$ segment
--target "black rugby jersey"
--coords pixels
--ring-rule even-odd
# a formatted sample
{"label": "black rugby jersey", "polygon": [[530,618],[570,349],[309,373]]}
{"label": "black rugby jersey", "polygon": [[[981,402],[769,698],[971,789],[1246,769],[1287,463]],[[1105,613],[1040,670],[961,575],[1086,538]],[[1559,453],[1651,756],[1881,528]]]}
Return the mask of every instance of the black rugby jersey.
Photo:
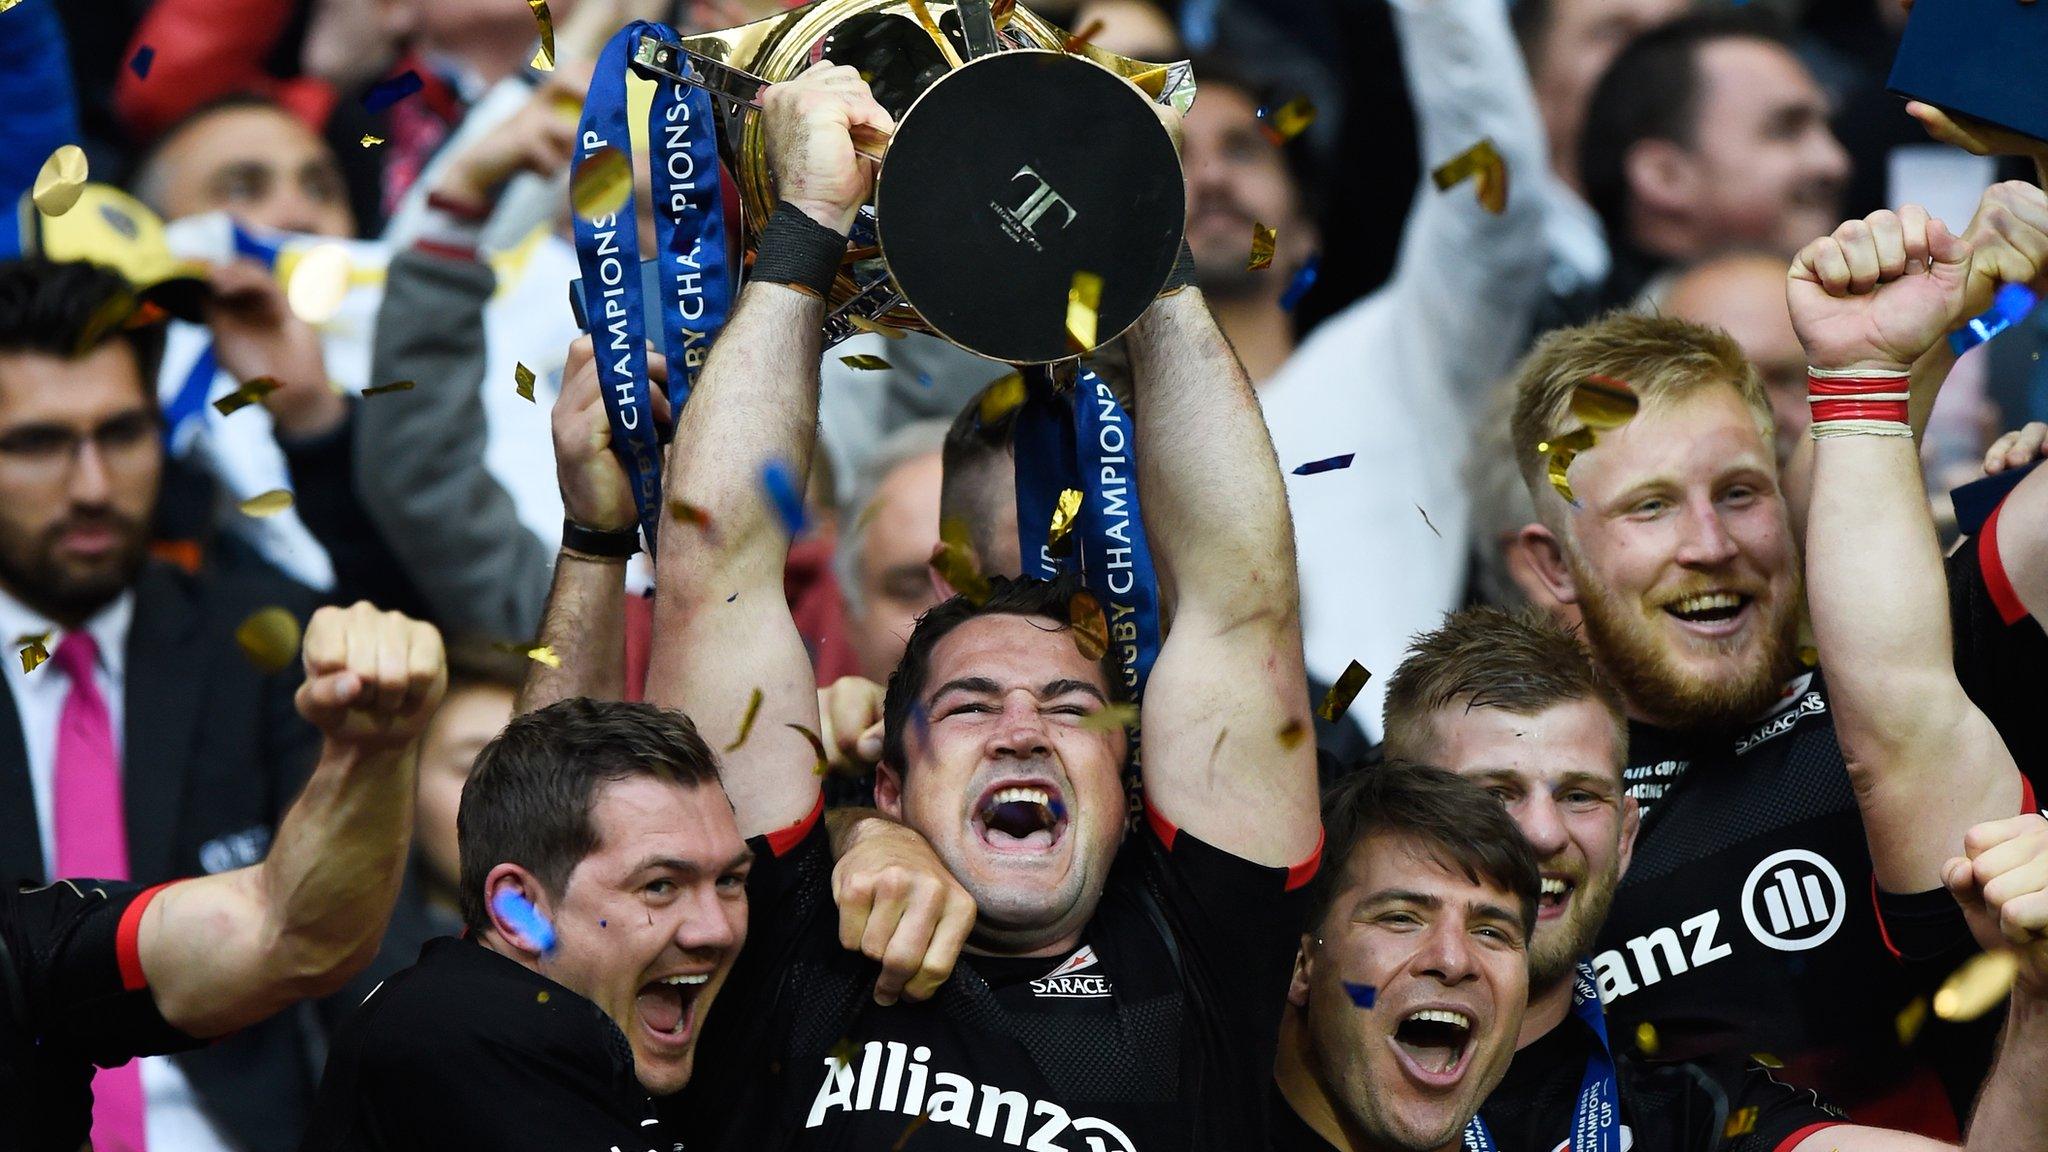
{"label": "black rugby jersey", "polygon": [[145,889],[133,884],[92,880],[65,880],[27,892],[0,884],[0,1150],[7,1152],[76,1152],[87,1144],[91,1123],[91,1080],[95,1066],[116,1067],[137,1056],[183,1051],[200,1044],[163,1020],[143,975],[137,942],[142,913],[163,886]]}
{"label": "black rugby jersey", "polygon": [[1110,871],[1099,907],[1074,951],[1063,957],[1020,959],[962,955],[951,977],[931,1001],[879,1008],[871,996],[877,965],[839,946],[828,840],[816,815],[784,835],[756,838],[748,942],[708,1017],[692,1083],[670,1110],[693,1152],[771,1148],[920,1152],[1062,1152],[1158,1152],[1190,1148],[1245,1149],[1260,1143],[1277,1028],[1305,911],[1303,889],[1316,860],[1291,869],[1259,867],[1182,833],[1148,810],[1148,821],[1128,836]]}
{"label": "black rugby jersey", "polygon": [[656,1118],[653,1102],[636,1078],[630,1046],[613,1021],[586,998],[467,937],[429,940],[416,964],[383,981],[342,1025],[331,1050],[301,1152],[675,1152],[677,1145]]}

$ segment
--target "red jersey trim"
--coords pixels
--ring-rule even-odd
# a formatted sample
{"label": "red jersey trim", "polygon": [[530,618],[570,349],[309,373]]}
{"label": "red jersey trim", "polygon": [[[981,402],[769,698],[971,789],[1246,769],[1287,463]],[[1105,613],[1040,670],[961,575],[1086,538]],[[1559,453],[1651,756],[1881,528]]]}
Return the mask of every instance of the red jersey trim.
{"label": "red jersey trim", "polygon": [[1996,530],[2004,503],[2002,499],[1987,519],[1979,535],[1979,565],[1985,586],[2004,623],[2009,626],[2015,624],[2029,614],[2019,597],[2004,566],[1997,544]]}
{"label": "red jersey trim", "polygon": [[125,908],[117,926],[116,939],[116,959],[124,991],[140,991],[148,986],[139,953],[139,934],[142,916],[148,905],[171,883],[164,883],[144,890]]}
{"label": "red jersey trim", "polygon": [[[1895,961],[1903,961],[1903,955],[1890,938],[1879,896],[1877,881],[1873,871],[1870,887],[1872,902],[1883,945]],[[2022,773],[2022,800],[2019,814],[2024,815],[2040,811],[2033,782]]]}
{"label": "red jersey trim", "polygon": [[[1317,844],[1310,854],[1297,864],[1288,867],[1284,890],[1291,892],[1301,887],[1314,877],[1320,866],[1325,837],[1325,833],[1319,828]],[[1148,802],[1144,808],[1145,818],[1154,834],[1168,851],[1172,851],[1179,832],[1178,828]]]}
{"label": "red jersey trim", "polygon": [[1776,1146],[1774,1152],[1789,1152],[1808,1137],[1817,1132],[1830,1128],[1845,1125],[1848,1121],[1825,1121],[1806,1126],[1797,1130],[1786,1137]]}
{"label": "red jersey trim", "polygon": [[809,814],[798,822],[778,830],[767,833],[765,838],[770,851],[777,858],[784,856],[806,838],[821,818],[824,810],[824,798],[821,792]]}

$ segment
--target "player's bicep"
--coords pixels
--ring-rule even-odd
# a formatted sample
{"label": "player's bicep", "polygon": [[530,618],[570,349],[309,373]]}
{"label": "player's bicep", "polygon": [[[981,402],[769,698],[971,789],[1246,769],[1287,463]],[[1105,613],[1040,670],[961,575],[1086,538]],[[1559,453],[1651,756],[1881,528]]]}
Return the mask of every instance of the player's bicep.
{"label": "player's bicep", "polygon": [[161,890],[142,913],[134,939],[141,972],[166,1023],[200,1040],[224,1035],[275,1012],[296,998],[291,973],[278,971],[267,928],[259,865],[185,881]]}
{"label": "player's bicep", "polygon": [[721,764],[724,787],[734,806],[741,834],[749,837],[786,827],[809,815],[819,792],[818,758],[811,740],[819,728],[816,679],[808,652],[781,595],[751,589],[728,600],[706,596],[690,611],[667,611],[657,602],[656,637],[647,689],[650,702],[686,713]]}
{"label": "player's bicep", "polygon": [[1221,849],[1259,864],[1283,868],[1298,863],[1315,849],[1319,826],[1311,713],[1297,631],[1257,615],[1227,623],[1184,612],[1178,616],[1149,678],[1142,714],[1143,772],[1147,802],[1172,824]]}

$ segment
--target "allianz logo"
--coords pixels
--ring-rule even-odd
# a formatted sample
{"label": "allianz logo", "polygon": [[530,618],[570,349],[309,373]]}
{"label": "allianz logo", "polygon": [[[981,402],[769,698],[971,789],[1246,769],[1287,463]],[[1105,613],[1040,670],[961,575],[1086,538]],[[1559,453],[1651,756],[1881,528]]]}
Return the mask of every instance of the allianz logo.
{"label": "allianz logo", "polygon": [[1825,698],[1817,691],[1807,691],[1795,707],[1789,708],[1763,723],[1758,729],[1739,741],[1735,749],[1736,754],[1740,755],[1765,742],[1791,731],[1803,716],[1826,714],[1828,708]]}
{"label": "allianz logo", "polygon": [[[1787,849],[1769,855],[1753,867],[1740,893],[1739,909],[1744,926],[1758,943],[1774,951],[1799,952],[1817,948],[1833,939],[1847,918],[1847,890],[1840,873],[1828,859],[1807,849]],[[1734,945],[1719,938],[1724,924],[1721,909],[1708,909],[1681,922],[1676,929],[1665,926],[1625,941],[1621,948],[1604,951],[1593,958],[1602,1000],[1610,1003],[1641,989],[1734,955]]]}
{"label": "allianz logo", "polygon": [[919,1045],[913,1050],[903,1042],[868,1041],[856,1062],[832,1054],[822,1060],[826,1072],[806,1119],[806,1128],[819,1128],[839,1113],[896,1112],[908,1117],[923,1116],[929,1124],[948,1123],[1000,1144],[1039,1152],[1138,1152],[1132,1140],[1112,1122],[1094,1117],[1075,1117],[1055,1101],[1033,1100],[1021,1092],[975,1082],[953,1071],[932,1071],[930,1047]]}

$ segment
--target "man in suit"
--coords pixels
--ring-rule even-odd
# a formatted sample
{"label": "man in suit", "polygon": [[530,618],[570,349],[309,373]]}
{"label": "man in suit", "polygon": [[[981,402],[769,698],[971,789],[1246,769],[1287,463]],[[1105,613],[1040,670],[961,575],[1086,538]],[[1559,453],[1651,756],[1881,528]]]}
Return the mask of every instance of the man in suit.
{"label": "man in suit", "polygon": [[[162,339],[160,326],[128,326],[134,298],[122,276],[90,264],[23,260],[0,263],[0,642],[10,646],[0,698],[0,882],[18,883],[81,875],[151,884],[250,865],[264,858],[274,828],[309,772],[319,737],[292,709],[300,674],[287,648],[283,667],[265,671],[238,647],[235,631],[259,609],[280,608],[302,623],[314,605],[312,592],[263,570],[196,575],[151,559],[147,545],[165,458],[153,382]],[[98,1151],[288,1149],[310,1104],[315,1046],[299,1012],[289,1014],[186,1057],[150,1059],[99,1075],[93,1142]],[[274,342],[290,327],[259,316],[245,288],[217,294],[216,305],[245,349],[285,362]]]}

